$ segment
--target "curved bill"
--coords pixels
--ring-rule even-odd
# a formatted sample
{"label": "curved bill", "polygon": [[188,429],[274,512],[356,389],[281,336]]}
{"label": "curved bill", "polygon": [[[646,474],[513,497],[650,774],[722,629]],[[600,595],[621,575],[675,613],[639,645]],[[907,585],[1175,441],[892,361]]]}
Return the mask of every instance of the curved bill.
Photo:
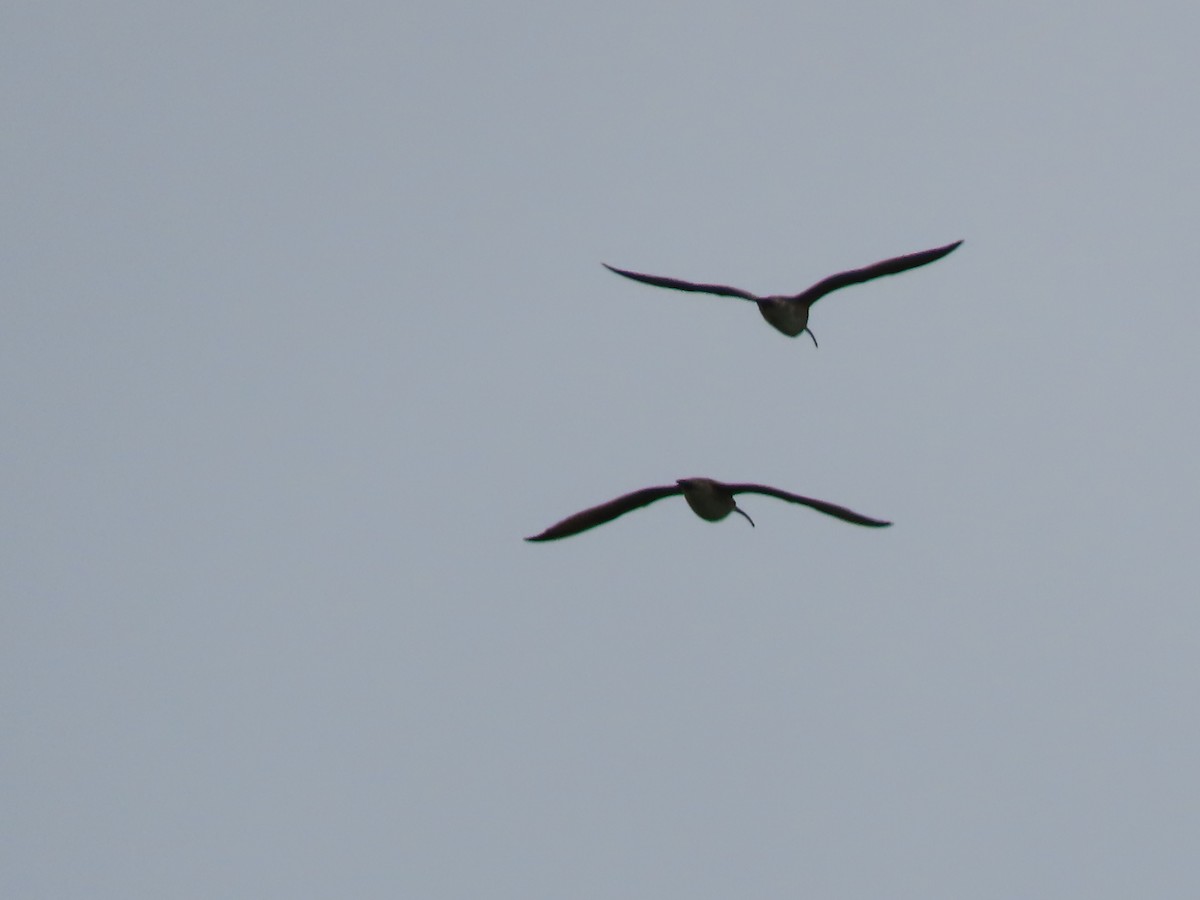
{"label": "curved bill", "polygon": [[745,517],[752,527],[755,527],[755,524],[748,514],[747,514],[739,507],[735,505],[733,511]]}

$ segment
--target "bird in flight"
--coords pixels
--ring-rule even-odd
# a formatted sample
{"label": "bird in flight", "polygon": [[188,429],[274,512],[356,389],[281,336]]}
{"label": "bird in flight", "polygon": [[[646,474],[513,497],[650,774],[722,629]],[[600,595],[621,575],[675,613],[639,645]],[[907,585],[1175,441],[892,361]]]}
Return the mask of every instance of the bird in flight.
{"label": "bird in flight", "polygon": [[757,493],[800,504],[851,523],[868,527],[887,527],[893,523],[868,517],[834,504],[794,494],[764,485],[723,483],[709,478],[685,478],[677,480],[675,485],[644,488],[574,514],[536,535],[524,539],[533,542],[554,540],[574,535],[608,522],[620,516],[661,499],[682,494],[690,507],[700,518],[713,522],[723,519],[733,511],[741,515],[753,526],[753,520],[735,503],[735,494]]}
{"label": "bird in flight", "polygon": [[737,288],[722,285],[694,283],[676,279],[633,272],[602,263],[609,270],[630,279],[655,286],[685,291],[705,293],[739,298],[755,302],[766,321],[786,335],[794,337],[807,330],[816,347],[816,337],[808,327],[809,311],[812,305],[829,293],[845,287],[926,265],[942,258],[957,248],[963,242],[960,240],[945,246],[888,259],[858,269],[846,271],[830,276],[795,295],[759,296]]}

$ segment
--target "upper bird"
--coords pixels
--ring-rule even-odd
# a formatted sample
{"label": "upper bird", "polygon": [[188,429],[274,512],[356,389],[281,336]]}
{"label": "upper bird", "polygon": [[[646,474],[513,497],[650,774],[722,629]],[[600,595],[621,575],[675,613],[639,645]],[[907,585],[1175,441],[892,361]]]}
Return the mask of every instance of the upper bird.
{"label": "upper bird", "polygon": [[707,478],[679,478],[675,485],[644,488],[570,516],[537,535],[524,539],[535,542],[559,539],[579,533],[610,521],[624,514],[666,497],[682,494],[693,511],[707,521],[718,521],[736,511],[754,525],[749,516],[737,506],[733,495],[741,493],[759,493],[806,506],[823,513],[854,524],[870,527],[888,527],[890,522],[871,518],[834,504],[794,494],[764,485],[723,483]]}
{"label": "upper bird", "polygon": [[759,296],[734,287],[712,284],[699,284],[676,279],[638,273],[617,268],[603,263],[609,270],[628,278],[654,286],[740,298],[756,302],[763,317],[778,330],[792,338],[807,330],[816,347],[818,342],[808,326],[809,308],[826,295],[841,288],[926,265],[946,256],[961,244],[960,240],[945,246],[888,259],[860,268],[829,276],[796,295]]}

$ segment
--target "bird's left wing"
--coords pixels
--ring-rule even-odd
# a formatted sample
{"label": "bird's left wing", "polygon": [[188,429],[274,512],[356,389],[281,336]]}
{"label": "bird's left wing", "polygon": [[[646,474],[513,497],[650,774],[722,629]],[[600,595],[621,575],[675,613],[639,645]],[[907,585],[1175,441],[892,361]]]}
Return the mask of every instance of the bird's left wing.
{"label": "bird's left wing", "polygon": [[524,539],[532,542],[547,541],[567,537],[608,522],[626,513],[645,506],[660,499],[682,493],[682,489],[674,485],[647,488],[636,491],[574,514],[548,528],[540,534]]}
{"label": "bird's left wing", "polygon": [[630,279],[655,286],[685,291],[706,293],[740,298],[755,301],[759,299],[756,295],[746,291],[725,285],[693,283],[677,279],[638,273],[621,269],[602,263],[609,270]]}

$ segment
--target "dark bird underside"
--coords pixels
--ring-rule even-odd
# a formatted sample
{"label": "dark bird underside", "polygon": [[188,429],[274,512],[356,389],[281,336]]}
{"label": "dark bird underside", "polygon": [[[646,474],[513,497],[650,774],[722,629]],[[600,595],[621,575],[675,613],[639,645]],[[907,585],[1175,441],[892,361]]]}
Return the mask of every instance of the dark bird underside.
{"label": "dark bird underside", "polygon": [[777,329],[790,336],[795,336],[807,330],[808,309],[819,300],[828,294],[839,289],[927,265],[949,254],[961,244],[961,240],[941,247],[887,259],[864,267],[835,274],[824,279],[795,295],[774,295],[762,296],[727,285],[688,282],[683,280],[634,272],[602,263],[609,270],[630,279],[654,286],[690,292],[697,292],[743,299],[756,302],[765,318]]}
{"label": "dark bird underside", "polygon": [[890,522],[869,517],[832,503],[795,494],[765,485],[742,483],[724,483],[704,478],[679,479],[676,485],[650,487],[635,491],[574,514],[526,540],[536,542],[554,540],[574,535],[606,523],[625,514],[667,497],[683,495],[697,515],[709,521],[717,521],[736,511],[749,519],[737,506],[734,496],[743,493],[757,493],[809,507],[822,513],[856,525],[875,528],[891,526]]}

